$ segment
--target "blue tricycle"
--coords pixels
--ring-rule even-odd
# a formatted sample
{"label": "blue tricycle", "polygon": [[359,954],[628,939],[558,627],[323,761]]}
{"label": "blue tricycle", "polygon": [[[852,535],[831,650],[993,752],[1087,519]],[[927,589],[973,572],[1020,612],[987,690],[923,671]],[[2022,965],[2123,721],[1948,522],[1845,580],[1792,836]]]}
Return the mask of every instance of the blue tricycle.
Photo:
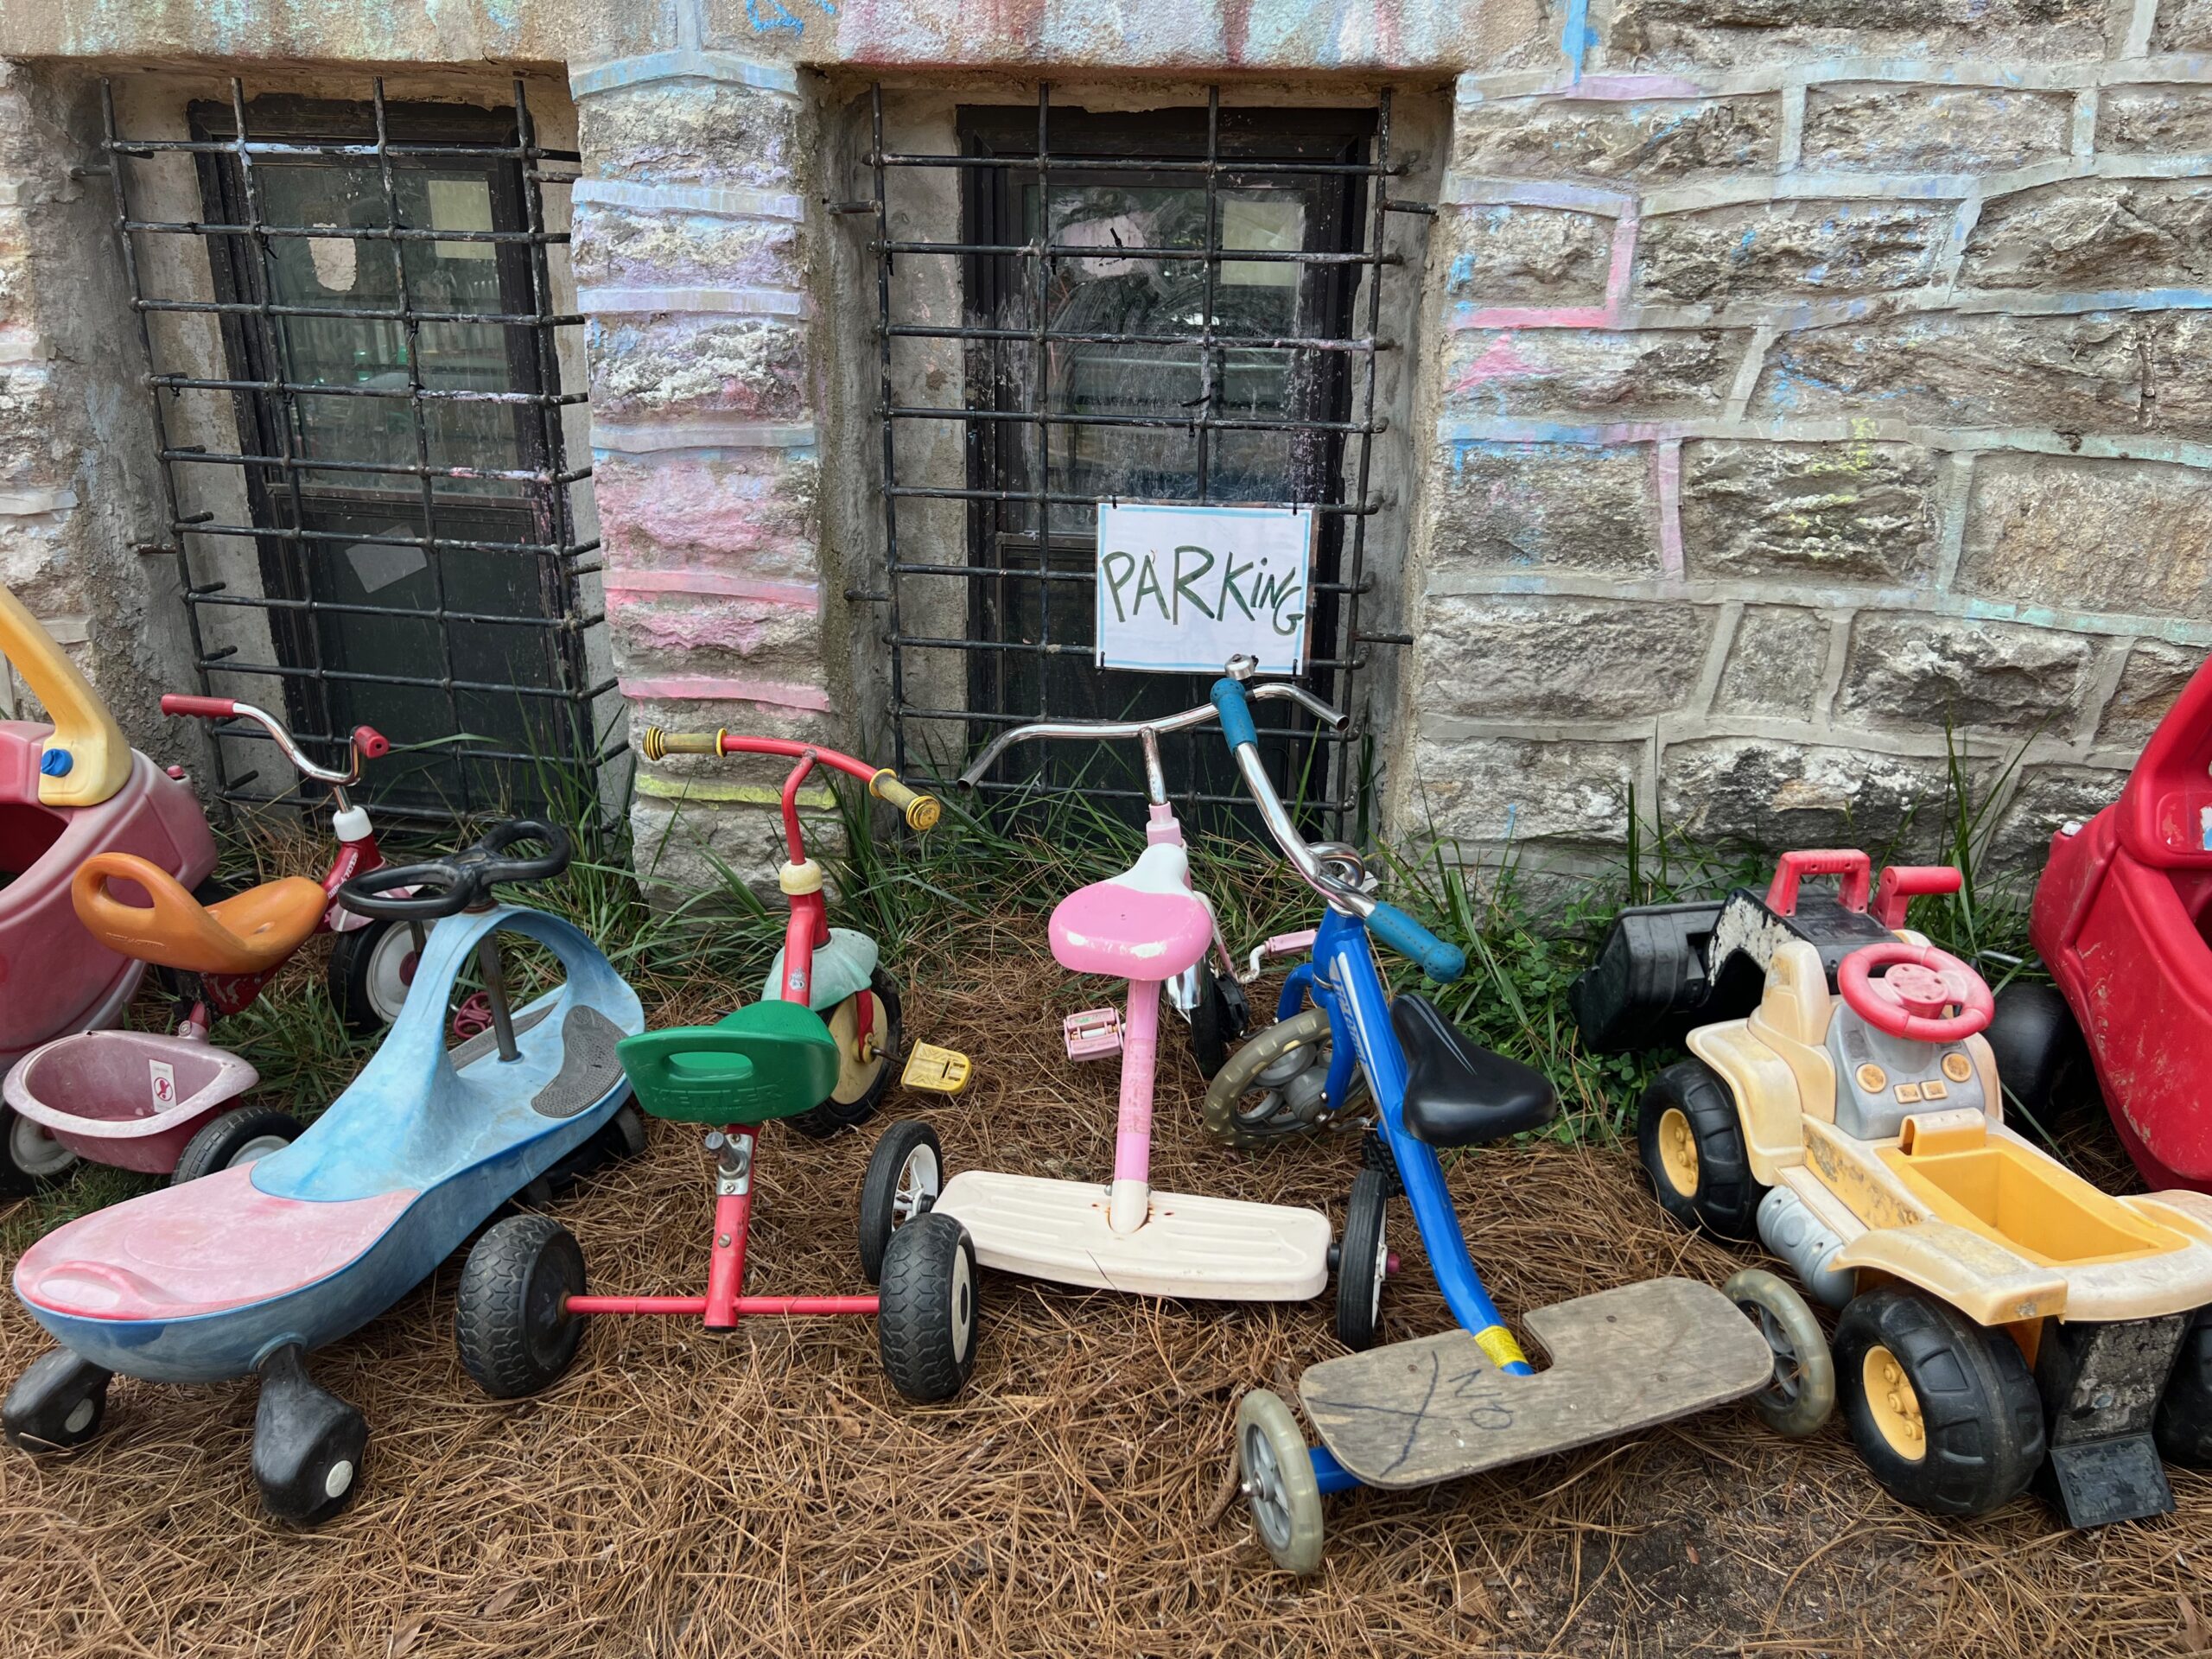
{"label": "blue tricycle", "polygon": [[[382,867],[346,881],[339,896],[356,913],[418,925],[435,917],[397,1020],[360,1075],[296,1141],[257,1160],[97,1211],[60,1227],[23,1251],[13,1277],[18,1298],[60,1345],[30,1365],[0,1407],[7,1441],[29,1452],[67,1450],[99,1433],[112,1375],[188,1384],[253,1375],[260,1380],[251,1465],[266,1510],[303,1526],[334,1516],[356,1491],[367,1428],[360,1411],[308,1380],[305,1355],[356,1330],[406,1294],[513,1196],[645,1144],[616,1046],[644,1027],[639,999],[582,932],[561,918],[495,900],[494,884],[545,880],[567,867],[570,844],[557,825],[518,820],[499,826],[472,849],[430,863]],[[503,934],[534,941],[558,960],[565,980],[520,1008],[510,1007],[498,944]],[[491,1028],[448,1048],[448,1007],[458,980],[473,962],[490,1006]],[[516,854],[525,842],[548,848],[534,858]]]}
{"label": "blue tricycle", "polygon": [[[1739,1273],[1725,1289],[1672,1276],[1609,1289],[1530,1313],[1524,1321],[1552,1362],[1535,1372],[1483,1286],[1446,1187],[1440,1152],[1484,1144],[1542,1127],[1556,1109],[1553,1089],[1538,1071],[1471,1043],[1425,997],[1389,993],[1371,941],[1377,938],[1445,984],[1465,970],[1464,953],[1382,900],[1354,849],[1306,842],[1266,772],[1244,685],[1253,664],[1239,658],[1211,694],[1243,780],[1280,850],[1328,906],[1312,940],[1312,958],[1289,974],[1273,1027],[1237,1052],[1209,1090],[1208,1124],[1236,1126],[1239,1144],[1354,1117],[1364,1087],[1374,1123],[1338,1249],[1336,1332],[1351,1354],[1308,1367],[1297,1389],[1322,1445],[1310,1447],[1287,1402],[1264,1389],[1246,1393],[1236,1413],[1241,1485],[1262,1540],[1281,1568],[1302,1574],[1319,1567],[1325,1537],[1321,1496],[1363,1485],[1395,1490],[1427,1485],[1618,1436],[1753,1395],[1770,1421],[1805,1422],[1804,1395],[1832,1386],[1821,1329],[1800,1298],[1770,1273]],[[1385,1215],[1395,1191],[1408,1199],[1424,1251],[1458,1328],[1375,1348],[1389,1259]]]}

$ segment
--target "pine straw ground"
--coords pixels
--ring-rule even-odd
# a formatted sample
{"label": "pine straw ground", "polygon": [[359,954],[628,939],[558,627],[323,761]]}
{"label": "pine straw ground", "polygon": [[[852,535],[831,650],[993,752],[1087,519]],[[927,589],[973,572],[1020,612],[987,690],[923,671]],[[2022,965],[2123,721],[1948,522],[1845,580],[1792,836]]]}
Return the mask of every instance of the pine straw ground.
{"label": "pine straw ground", "polygon": [[[1288,1393],[1301,1366],[1334,1351],[1327,1300],[1285,1309],[1158,1304],[987,1277],[983,1351],[970,1389],[950,1407],[916,1410],[890,1394],[864,1321],[757,1322],[720,1339],[677,1321],[602,1321],[567,1379],[539,1400],[494,1405],[477,1395],[452,1349],[453,1266],[314,1364],[318,1380],[364,1408],[372,1431],[361,1500],[321,1533],[289,1533],[260,1517],[247,1471],[252,1389],[115,1384],[107,1432],[81,1452],[50,1461],[0,1458],[0,1639],[10,1655],[650,1656],[1398,1654],[2154,1654],[2204,1650],[2212,1478],[2175,1471],[2180,1513],[2155,1523],[2069,1535],[2031,1499],[1983,1522],[1942,1522],[1898,1507],[1872,1484],[1839,1427],[1793,1445],[1736,1408],[1610,1446],[1421,1493],[1332,1499],[1325,1572],[1304,1585],[1273,1573],[1227,1483],[1236,1396],[1255,1382]],[[980,1080],[960,1102],[897,1098],[893,1111],[931,1110],[955,1165],[1095,1174],[1110,1160],[1114,1068],[1071,1069],[1058,1052],[1058,1022],[1077,997],[1029,922],[975,925],[950,952],[908,966],[907,1033],[971,1052]],[[1719,1281],[1740,1258],[1665,1225],[1624,1148],[1540,1146],[1467,1157],[1452,1174],[1462,1217],[1501,1304],[1511,1311],[1669,1270]],[[707,1162],[688,1132],[654,1124],[650,1154],[567,1194],[557,1212],[582,1237],[595,1288],[692,1292],[703,1278]],[[850,1221],[871,1134],[823,1146],[772,1128],[760,1166],[753,1285],[816,1293],[859,1288]],[[1166,1045],[1154,1170],[1164,1185],[1340,1208],[1357,1153],[1341,1140],[1243,1159],[1203,1141],[1194,1073],[1179,1038]],[[1408,1224],[1395,1225],[1408,1269],[1385,1298],[1392,1337],[1445,1328]],[[12,1377],[42,1342],[11,1297],[0,1313],[0,1370]],[[720,1013],[728,990],[694,985],[653,1014],[657,1023]],[[2116,1178],[2106,1143],[2083,1130],[2082,1149]]]}

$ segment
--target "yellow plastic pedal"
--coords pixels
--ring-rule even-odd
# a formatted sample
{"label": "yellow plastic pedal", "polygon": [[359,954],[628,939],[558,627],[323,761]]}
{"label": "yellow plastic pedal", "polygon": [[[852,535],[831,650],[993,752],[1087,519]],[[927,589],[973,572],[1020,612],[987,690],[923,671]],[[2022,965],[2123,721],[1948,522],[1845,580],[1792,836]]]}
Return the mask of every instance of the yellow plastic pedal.
{"label": "yellow plastic pedal", "polygon": [[971,1063],[964,1053],[922,1042],[915,1046],[903,1071],[902,1081],[906,1087],[951,1096],[958,1094],[967,1086],[971,1076]]}

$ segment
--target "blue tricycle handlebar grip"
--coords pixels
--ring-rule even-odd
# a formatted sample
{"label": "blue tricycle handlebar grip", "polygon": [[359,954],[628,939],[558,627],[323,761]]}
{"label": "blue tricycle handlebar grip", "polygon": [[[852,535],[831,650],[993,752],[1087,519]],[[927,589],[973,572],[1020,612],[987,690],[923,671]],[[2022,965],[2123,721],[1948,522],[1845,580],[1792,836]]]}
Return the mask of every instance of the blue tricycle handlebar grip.
{"label": "blue tricycle handlebar grip", "polygon": [[1211,692],[1211,700],[1217,712],[1224,735],[1232,751],[1241,745],[1249,743],[1256,746],[1257,734],[1243,684],[1233,679],[1224,677],[1216,681]]}
{"label": "blue tricycle handlebar grip", "polygon": [[1442,940],[1406,912],[1387,903],[1378,903],[1367,921],[1368,929],[1394,950],[1420,966],[1429,979],[1441,985],[1453,982],[1465,971],[1465,957],[1464,950]]}

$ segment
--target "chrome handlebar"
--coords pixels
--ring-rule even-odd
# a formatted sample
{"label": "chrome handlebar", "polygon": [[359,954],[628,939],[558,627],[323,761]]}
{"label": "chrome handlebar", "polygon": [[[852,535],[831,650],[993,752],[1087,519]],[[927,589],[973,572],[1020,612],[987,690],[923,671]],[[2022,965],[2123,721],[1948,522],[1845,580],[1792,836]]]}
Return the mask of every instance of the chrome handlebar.
{"label": "chrome handlebar", "polygon": [[289,763],[307,779],[339,788],[357,785],[361,776],[364,758],[358,735],[348,743],[349,767],[343,772],[321,766],[309,759],[279,719],[256,706],[232,700],[231,716],[249,720],[262,727]]}

